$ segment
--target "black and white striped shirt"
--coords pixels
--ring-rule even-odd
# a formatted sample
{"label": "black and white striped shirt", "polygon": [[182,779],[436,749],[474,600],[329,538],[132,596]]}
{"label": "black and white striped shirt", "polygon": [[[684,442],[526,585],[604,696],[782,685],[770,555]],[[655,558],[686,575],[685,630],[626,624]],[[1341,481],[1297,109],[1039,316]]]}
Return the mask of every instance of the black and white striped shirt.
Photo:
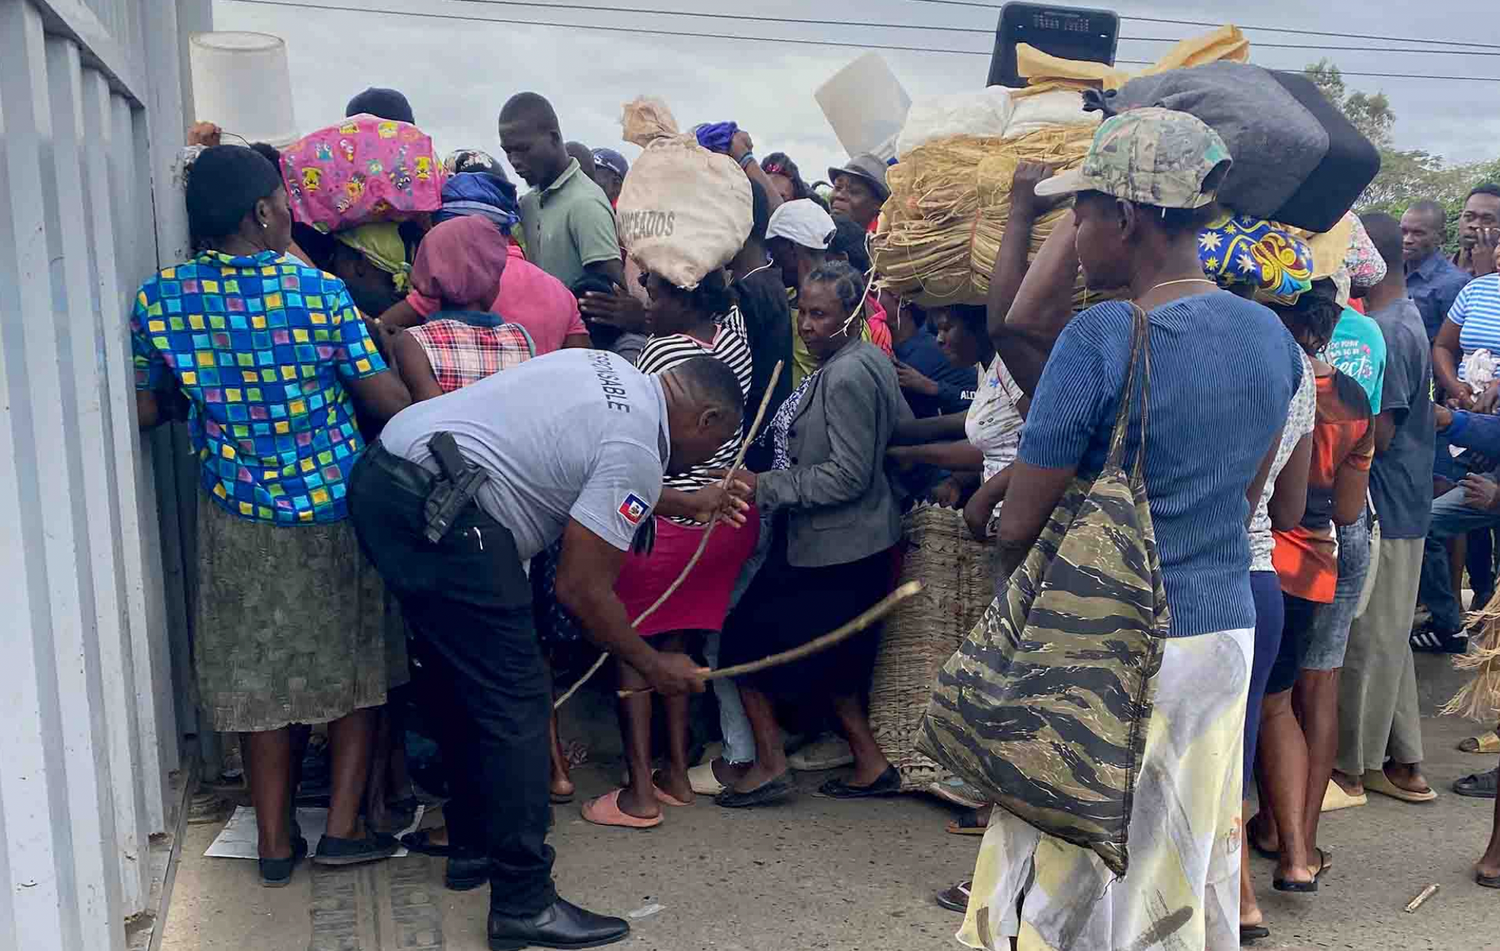
{"label": "black and white striped shirt", "polygon": [[[711,345],[685,334],[653,335],[642,350],[636,368],[647,374],[659,374],[695,357],[707,355],[723,361],[735,374],[743,397],[748,398],[753,368],[752,356],[742,316],[736,307],[719,319],[717,331]],[[733,464],[743,439],[743,430],[721,446],[709,461],[684,473],[666,476],[663,486],[691,493],[715,481],[704,473],[717,469],[727,469]],[[696,524],[689,519],[676,519],[679,523],[689,525]]]}

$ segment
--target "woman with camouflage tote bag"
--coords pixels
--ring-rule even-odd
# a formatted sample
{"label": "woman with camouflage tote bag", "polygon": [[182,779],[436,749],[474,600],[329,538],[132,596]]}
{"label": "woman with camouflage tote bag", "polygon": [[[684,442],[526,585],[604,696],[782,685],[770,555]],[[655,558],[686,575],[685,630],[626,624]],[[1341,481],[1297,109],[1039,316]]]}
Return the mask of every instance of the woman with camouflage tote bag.
{"label": "woman with camouflage tote bag", "polygon": [[[1143,108],[1105,120],[1081,169],[1041,183],[1038,195],[1077,193],[1075,249],[1092,287],[1127,287],[1133,302],[1101,303],[1072,319],[1056,341],[1037,387],[999,531],[1008,571],[1027,560],[990,613],[1005,612],[1010,620],[978,627],[942,675],[929,712],[928,737],[971,782],[985,781],[998,803],[979,858],[961,941],[974,948],[1067,951],[1186,948],[1226,951],[1239,945],[1238,894],[1242,731],[1254,627],[1246,526],[1302,368],[1297,346],[1270,310],[1216,289],[1204,276],[1194,247],[1230,158],[1220,138],[1191,115]],[[1074,480],[1103,472],[1087,502]],[[1124,448],[1106,467],[1118,417]],[[1016,599],[1031,599],[1016,631]]]}

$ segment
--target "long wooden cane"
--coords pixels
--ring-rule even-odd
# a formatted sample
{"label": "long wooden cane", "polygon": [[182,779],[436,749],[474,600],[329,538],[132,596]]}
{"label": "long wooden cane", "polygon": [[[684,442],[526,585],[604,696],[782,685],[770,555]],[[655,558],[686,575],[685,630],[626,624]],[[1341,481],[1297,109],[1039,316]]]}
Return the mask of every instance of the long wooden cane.
{"label": "long wooden cane", "polygon": [[[741,467],[748,448],[757,436],[784,365],[784,361],[777,361],[748,435],[743,442],[730,469],[719,485],[726,490]],[[633,627],[638,626],[664,604],[681,586],[703,555],[712,534],[720,520],[716,517],[708,526],[694,554],[677,577],[661,596],[631,623]],[[587,672],[554,703],[554,710],[566,703],[604,664],[610,655],[605,650]],[[752,510],[751,517],[759,517]]]}
{"label": "long wooden cane", "polygon": [[[913,580],[905,583],[879,602],[846,624],[801,646],[752,662],[711,671],[704,678],[709,681],[749,675],[797,661],[833,647],[874,624],[892,611],[902,602],[919,593],[924,587],[922,582]],[[652,692],[652,687],[639,690],[617,690],[617,696],[623,698]]]}

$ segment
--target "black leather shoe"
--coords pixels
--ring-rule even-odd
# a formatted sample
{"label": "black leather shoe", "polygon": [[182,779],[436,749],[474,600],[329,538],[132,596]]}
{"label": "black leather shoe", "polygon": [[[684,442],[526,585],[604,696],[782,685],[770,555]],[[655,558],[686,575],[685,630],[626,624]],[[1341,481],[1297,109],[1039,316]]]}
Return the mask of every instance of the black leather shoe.
{"label": "black leather shoe", "polygon": [[445,885],[450,891],[469,891],[488,884],[491,872],[491,863],[488,857],[467,852],[449,854],[445,874]]}
{"label": "black leather shoe", "polygon": [[491,951],[515,951],[532,946],[557,949],[584,949],[604,946],[626,939],[630,931],[628,923],[624,919],[596,915],[560,898],[537,916],[526,918],[510,917],[491,911],[488,921],[488,938]]}

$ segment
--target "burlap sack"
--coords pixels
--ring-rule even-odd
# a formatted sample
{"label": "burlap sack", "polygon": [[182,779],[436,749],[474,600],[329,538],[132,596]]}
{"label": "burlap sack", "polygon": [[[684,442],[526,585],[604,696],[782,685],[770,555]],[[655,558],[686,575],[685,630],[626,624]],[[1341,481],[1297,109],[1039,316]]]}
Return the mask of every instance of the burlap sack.
{"label": "burlap sack", "polygon": [[752,228],[752,201],[749,181],[733,158],[701,148],[692,134],[675,135],[675,121],[658,100],[637,100],[624,106],[623,137],[645,148],[625,178],[617,207],[618,230],[622,245],[641,267],[684,289],[695,289],[707,274],[726,265],[742,247]]}

